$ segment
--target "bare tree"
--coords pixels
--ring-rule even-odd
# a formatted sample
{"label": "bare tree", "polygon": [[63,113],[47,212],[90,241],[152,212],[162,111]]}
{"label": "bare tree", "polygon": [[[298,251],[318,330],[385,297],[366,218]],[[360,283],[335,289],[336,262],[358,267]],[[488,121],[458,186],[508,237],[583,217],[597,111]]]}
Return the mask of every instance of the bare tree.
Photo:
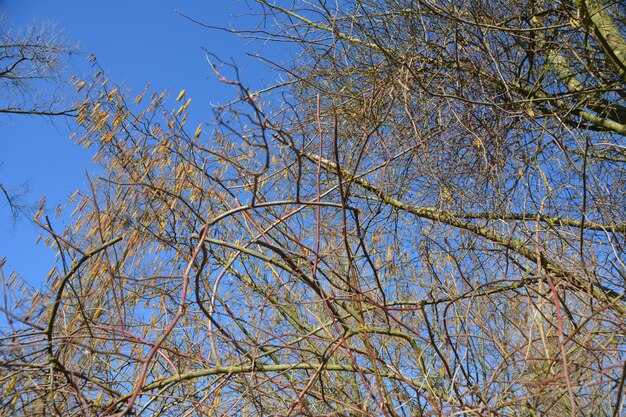
{"label": "bare tree", "polygon": [[38,218],[51,246],[60,252],[60,265],[50,273],[50,291],[20,298],[13,283],[11,314],[22,322],[5,335],[1,352],[4,392],[0,410],[11,415],[92,415],[505,416],[622,415],[624,410],[626,281],[624,258],[626,207],[623,203],[625,167],[626,20],[621,2],[503,0],[499,2],[408,0],[273,3],[261,0],[268,30],[241,34],[294,44],[300,55],[280,68],[291,77],[286,85],[265,95],[247,90],[233,69],[207,57],[217,76],[237,89],[240,99],[218,110],[215,124],[186,128],[190,100],[181,92],[174,110],[165,102],[166,92],[130,100],[104,79],[76,82],[89,93],[79,107],[77,119],[85,133],[78,143],[95,147],[107,175],[90,179],[91,190],[75,196],[75,219],[64,233]]}
{"label": "bare tree", "polygon": [[63,85],[62,76],[64,62],[67,56],[73,53],[73,48],[68,45],[62,34],[51,24],[34,24],[23,30],[9,30],[4,27],[0,32],[0,86],[2,90],[2,101],[0,107],[0,113],[12,114],[48,116],[70,116],[75,114],[74,110],[64,101],[66,98],[61,89]]}
{"label": "bare tree", "polygon": [[[11,115],[24,115],[53,118],[75,116],[76,113],[67,97],[67,82],[63,77],[64,66],[70,55],[74,53],[74,49],[63,39],[63,35],[52,24],[32,25],[23,30],[10,30],[0,17],[0,22],[4,25],[0,29],[0,114],[5,118]],[[23,197],[28,191],[28,185],[17,186],[0,182],[0,201],[6,201],[14,220],[31,208],[23,201]],[[6,120],[0,120],[4,124]]]}

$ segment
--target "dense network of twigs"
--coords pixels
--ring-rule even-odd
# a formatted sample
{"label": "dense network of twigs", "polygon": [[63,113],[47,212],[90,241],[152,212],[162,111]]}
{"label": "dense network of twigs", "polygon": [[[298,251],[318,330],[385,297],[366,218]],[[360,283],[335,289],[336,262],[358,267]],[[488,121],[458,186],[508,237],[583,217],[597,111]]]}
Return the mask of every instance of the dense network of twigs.
{"label": "dense network of twigs", "polygon": [[146,92],[135,99],[126,97],[99,73],[93,79],[75,81],[85,98],[78,106],[79,144],[95,149],[103,174],[89,178],[90,188],[75,194],[73,219],[66,231],[55,230],[42,209],[36,218],[48,243],[59,252],[59,264],[50,274],[46,292],[32,294],[16,280],[2,282],[14,308],[5,312],[14,327],[3,335],[0,351],[0,412],[7,415],[354,416],[616,416],[624,414],[626,282],[626,11],[622,2],[610,0],[466,0],[258,1],[266,28],[240,35],[289,43],[299,53],[288,63],[270,63],[290,78],[288,82],[261,95],[247,89],[232,69],[211,58],[213,72],[239,92],[238,100],[218,110],[215,123],[196,125],[184,92],[167,102],[167,94]]}

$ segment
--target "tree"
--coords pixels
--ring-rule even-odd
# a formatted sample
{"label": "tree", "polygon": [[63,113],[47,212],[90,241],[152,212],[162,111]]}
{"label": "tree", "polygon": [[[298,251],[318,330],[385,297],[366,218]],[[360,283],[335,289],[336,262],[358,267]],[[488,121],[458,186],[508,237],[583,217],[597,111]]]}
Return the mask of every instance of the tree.
{"label": "tree", "polygon": [[624,265],[626,144],[626,13],[621,2],[509,0],[498,2],[413,0],[275,3],[259,0],[270,31],[241,32],[245,36],[292,42],[300,54],[287,64],[273,64],[291,76],[288,83],[266,95],[248,91],[232,69],[209,56],[216,74],[239,90],[239,100],[219,110],[214,125],[185,128],[190,100],[179,93],[179,108],[169,109],[165,93],[154,93],[142,108],[143,94],[132,103],[105,79],[76,82],[87,94],[77,110],[84,133],[78,144],[95,147],[107,175],[90,181],[90,192],[76,194],[76,217],[63,234],[40,220],[50,245],[59,251],[60,269],[51,271],[49,292],[28,295],[11,317],[23,323],[6,334],[2,349],[4,396],[1,410],[12,415],[299,415],[370,416],[446,415],[505,416],[622,415],[625,372],[626,269]]}
{"label": "tree", "polygon": [[72,108],[63,102],[64,96],[60,94],[54,94],[54,90],[58,89],[62,84],[63,60],[75,51],[64,40],[61,34],[51,24],[33,25],[22,31],[11,31],[4,28],[0,31],[0,84],[3,94],[0,113],[7,114],[37,115],[44,116],[70,116],[75,114]]}
{"label": "tree", "polygon": [[[63,87],[66,83],[63,79],[63,66],[67,58],[74,53],[74,49],[63,39],[63,35],[50,24],[33,25],[22,31],[12,31],[3,26],[0,30],[0,116],[23,115],[54,118],[76,116],[75,111],[67,102]],[[0,201],[5,200],[9,207],[14,219],[18,218],[20,213],[27,211],[30,207],[21,200],[27,192],[28,187],[23,185],[16,187],[0,183]]]}

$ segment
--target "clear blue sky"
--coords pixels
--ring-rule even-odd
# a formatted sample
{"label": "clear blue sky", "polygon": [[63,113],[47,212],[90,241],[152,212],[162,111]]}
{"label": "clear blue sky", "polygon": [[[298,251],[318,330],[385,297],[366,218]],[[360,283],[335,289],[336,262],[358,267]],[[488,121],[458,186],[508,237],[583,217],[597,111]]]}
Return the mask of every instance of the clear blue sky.
{"label": "clear blue sky", "polygon": [[[33,23],[54,22],[70,44],[78,45],[80,54],[73,58],[68,69],[68,75],[88,73],[87,55],[93,53],[112,80],[125,86],[129,92],[139,92],[150,82],[154,91],[166,89],[174,95],[183,88],[192,99],[191,116],[200,120],[211,120],[210,103],[225,102],[233,95],[228,88],[218,83],[208,65],[202,47],[227,60],[233,58],[242,71],[244,81],[256,88],[271,84],[277,77],[245,54],[257,52],[257,47],[234,35],[221,31],[203,28],[178,15],[175,10],[207,24],[217,26],[231,26],[249,29],[258,23],[259,18],[250,16],[251,11],[246,2],[232,0],[214,1],[173,0],[163,1],[133,0],[94,1],[0,0],[0,15],[5,16],[2,24],[17,28]],[[13,188],[29,182],[30,189],[25,201],[33,203],[46,194],[48,209],[63,203],[74,190],[85,187],[85,170],[94,171],[89,165],[90,154],[70,142],[71,126],[59,119],[53,121],[31,116],[0,116],[0,183]],[[3,268],[5,275],[12,271],[18,272],[34,285],[39,286],[54,263],[54,255],[51,250],[34,243],[39,230],[26,219],[13,226],[8,208],[0,200],[0,258],[7,257],[7,263]],[[56,220],[55,227],[61,231],[64,226],[62,220]],[[265,49],[265,56],[273,52]]]}

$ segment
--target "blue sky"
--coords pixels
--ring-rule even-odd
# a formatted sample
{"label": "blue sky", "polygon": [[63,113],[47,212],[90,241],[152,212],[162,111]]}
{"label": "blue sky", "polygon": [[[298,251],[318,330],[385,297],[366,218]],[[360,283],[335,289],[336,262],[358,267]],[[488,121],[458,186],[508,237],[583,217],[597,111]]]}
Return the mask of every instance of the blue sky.
{"label": "blue sky", "polygon": [[[191,22],[178,13],[184,14],[209,25],[252,29],[258,21],[245,1],[203,1],[181,0],[156,1],[136,0],[96,2],[92,1],[0,0],[0,14],[5,18],[1,24],[16,28],[25,27],[33,23],[54,23],[69,44],[77,45],[80,53],[72,58],[67,69],[67,76],[74,74],[89,74],[88,54],[94,53],[111,80],[124,86],[129,93],[138,93],[149,82],[153,91],[166,89],[174,96],[183,88],[192,99],[191,116],[200,120],[211,120],[211,103],[225,102],[232,98],[232,92],[216,80],[205,58],[203,47],[225,60],[233,59],[240,68],[243,80],[254,88],[272,84],[277,77],[245,53],[258,53],[258,46],[227,32],[205,28]],[[63,204],[75,189],[85,188],[85,171],[93,172],[94,168],[89,165],[90,153],[77,147],[69,139],[73,127],[59,118],[53,121],[33,116],[0,116],[0,182],[7,188],[29,184],[26,202],[35,203],[45,194],[48,209]],[[13,270],[38,287],[54,263],[54,252],[34,242],[39,231],[31,222],[23,219],[13,226],[8,207],[0,200],[0,259],[7,257],[4,269],[5,276]],[[63,230],[63,219],[55,222],[55,228]],[[264,55],[271,53],[265,48]]]}

